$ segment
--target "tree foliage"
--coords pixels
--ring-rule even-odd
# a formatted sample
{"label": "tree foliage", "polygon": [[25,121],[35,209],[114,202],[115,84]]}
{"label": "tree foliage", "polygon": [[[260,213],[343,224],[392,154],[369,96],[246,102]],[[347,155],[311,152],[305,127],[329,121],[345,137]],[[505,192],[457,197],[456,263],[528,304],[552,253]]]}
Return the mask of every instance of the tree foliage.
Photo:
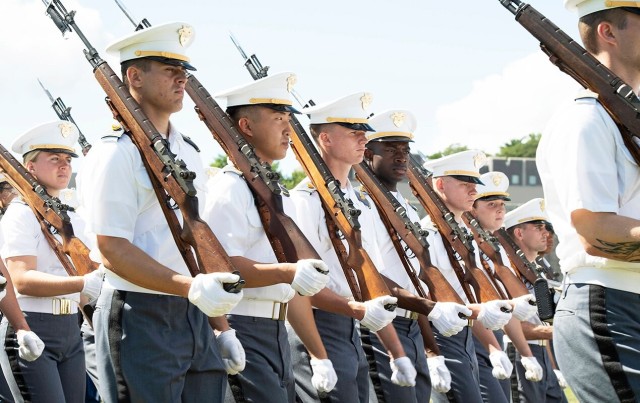
{"label": "tree foliage", "polygon": [[[284,175],[279,169],[279,162],[275,161],[271,166],[272,170],[276,172],[280,175],[280,181],[286,188],[290,190],[298,184],[301,180],[305,178],[305,174],[302,170],[298,169],[293,170],[290,175]],[[215,157],[214,161],[209,166],[220,168],[224,167],[227,163],[227,156],[224,154],[220,154]]]}
{"label": "tree foliage", "polygon": [[541,137],[541,133],[530,133],[528,136],[520,139],[513,139],[501,146],[497,156],[502,157],[524,157],[535,158],[538,145]]}
{"label": "tree foliage", "polygon": [[468,150],[469,148],[466,146],[459,143],[453,143],[445,148],[445,149],[436,153],[427,156],[427,159],[430,160],[436,159],[449,155]]}

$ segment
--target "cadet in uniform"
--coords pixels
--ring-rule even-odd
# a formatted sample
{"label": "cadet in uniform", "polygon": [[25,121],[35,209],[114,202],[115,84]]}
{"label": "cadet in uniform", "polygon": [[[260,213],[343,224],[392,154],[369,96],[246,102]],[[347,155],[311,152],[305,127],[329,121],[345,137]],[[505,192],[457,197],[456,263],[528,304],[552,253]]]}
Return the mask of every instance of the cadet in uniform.
{"label": "cadet in uniform", "polygon": [[[449,375],[442,356],[430,356],[429,363],[434,369],[428,368],[424,342],[417,319],[419,314],[398,307],[393,324],[406,354],[414,365],[417,371],[416,384],[414,388],[401,387],[390,381],[392,371],[389,364],[390,358],[381,342],[373,332],[369,332],[367,336],[372,346],[373,359],[376,364],[375,371],[370,371],[374,385],[381,384],[376,390],[379,402],[398,400],[404,402],[425,402],[429,400],[431,390],[430,369],[439,380]],[[404,110],[389,110],[376,115],[368,123],[377,131],[367,134],[368,141],[364,158],[376,176],[405,209],[412,222],[419,222],[419,216],[397,189],[398,182],[406,179],[406,175],[410,152],[410,147],[416,127],[416,119],[411,112]],[[375,235],[381,248],[380,252],[384,260],[384,265],[378,269],[381,273],[403,289],[411,293],[409,300],[405,291],[403,297],[397,295],[401,304],[404,298],[415,304],[421,304],[430,311],[429,318],[442,333],[453,334],[462,330],[468,321],[459,317],[458,312],[470,317],[472,311],[463,305],[449,302],[434,302],[417,297],[415,287],[406,272],[385,226],[382,220],[375,220],[377,227]],[[412,266],[419,271],[419,262],[402,242],[402,250],[408,251]],[[428,293],[428,286],[421,282],[422,288]],[[440,382],[437,387],[442,391]],[[434,335],[427,335],[432,339]]]}
{"label": "cadet in uniform", "polygon": [[[553,364],[547,349],[547,344],[553,337],[553,327],[544,324],[537,315],[522,323],[525,336],[529,341],[530,349],[539,363],[544,366],[544,378],[538,382],[532,382],[526,378],[520,351],[516,353],[516,362],[515,367],[517,375],[520,402],[567,402],[558,381],[564,380],[560,371],[553,369]],[[504,222],[508,233],[522,251],[529,262],[534,262],[539,253],[547,248],[547,233],[545,227],[546,223],[549,219],[546,212],[544,200],[540,198],[536,198],[529,201],[521,206],[506,214]],[[527,283],[528,288],[533,292],[532,285]]]}
{"label": "cadet in uniform", "polygon": [[[483,229],[491,234],[503,226],[504,218],[506,212],[505,201],[510,201],[508,190],[509,181],[505,173],[493,171],[482,174],[480,180],[484,183],[477,186],[477,194],[471,212]],[[514,307],[513,317],[505,327],[494,331],[496,339],[504,351],[503,341],[505,332],[508,334],[508,338],[521,354],[521,361],[526,370],[526,379],[536,383],[543,378],[543,370],[531,351],[523,333],[521,321],[528,319],[537,313],[536,306],[528,303],[529,300],[536,300],[531,293],[514,299],[521,302]],[[494,402],[504,400],[509,401],[511,397],[511,383],[509,378],[500,380],[501,392],[496,384],[496,380],[492,375],[491,357],[483,345],[475,338],[475,346],[479,364],[481,393],[485,402]],[[480,249],[474,240],[477,253],[477,263],[479,268],[483,264],[490,270],[494,271],[494,264]],[[509,265],[509,259],[504,248],[500,247],[500,253],[504,264]],[[503,394],[504,398],[498,395]]]}
{"label": "cadet in uniform", "polygon": [[[107,403],[127,398],[136,401],[170,402],[223,401],[227,380],[222,358],[237,350],[239,343],[227,327],[225,318],[213,319],[227,313],[242,297],[242,292],[236,294],[224,291],[222,283],[236,283],[240,277],[230,273],[199,274],[193,279],[174,241],[139,152],[128,135],[122,135],[117,142],[103,143],[95,160],[93,175],[94,184],[84,190],[91,190],[87,205],[90,231],[96,234],[98,247],[105,260],[105,280],[94,315],[94,319],[100,395]],[[167,23],[138,31],[112,44],[106,51],[120,55],[124,83],[154,126],[166,141],[170,150],[194,172],[203,172],[199,155],[170,122],[170,115],[182,109],[187,69],[194,69],[184,51],[193,41],[194,28],[184,23]],[[197,176],[194,182],[202,206],[204,203],[204,184]],[[219,330],[225,330],[219,337],[217,346],[209,321]]]}
{"label": "cadet in uniform", "polygon": [[[559,366],[579,401],[635,401],[640,399],[640,287],[640,267],[637,252],[640,246],[640,169],[625,145],[617,125],[598,102],[596,94],[583,94],[554,116],[543,133],[537,152],[537,163],[550,216],[560,242],[556,250],[565,279],[565,289],[554,316],[554,346]],[[639,38],[640,10],[638,2],[594,0],[565,0],[565,7],[578,11],[580,35],[587,51],[618,76],[636,93],[640,87],[640,75],[637,48]]]}
{"label": "cadet in uniform", "polygon": [[[507,301],[491,301],[480,304],[470,304],[461,284],[456,275],[445,248],[443,239],[428,215],[421,222],[422,226],[429,231],[428,239],[432,263],[440,270],[462,299],[473,312],[472,318],[478,317],[478,322],[471,324],[473,331],[468,326],[457,334],[446,338],[434,328],[434,335],[452,376],[451,390],[446,394],[432,392],[432,401],[439,402],[454,400],[460,402],[482,402],[479,381],[478,364],[472,336],[479,337],[484,345],[490,345],[492,357],[491,362],[497,375],[507,378],[511,371],[511,364],[492,334],[488,329],[494,330],[503,327],[511,318],[511,313],[501,311],[511,309],[511,303]],[[455,219],[460,225],[463,212],[470,210],[476,195],[476,185],[481,184],[479,170],[486,160],[486,156],[479,151],[469,150],[424,163],[424,167],[433,173],[433,189],[442,199],[445,205],[454,215]]]}
{"label": "cadet in uniform", "polygon": [[[81,293],[90,299],[96,298],[101,282],[99,275],[91,273],[81,277],[69,277],[44,235],[39,221],[31,209],[20,197],[12,201],[3,218],[1,224],[4,241],[1,253],[12,279],[19,304],[31,329],[41,338],[45,345],[44,353],[38,360],[30,361],[9,356],[10,370],[5,373],[15,401],[29,400],[36,402],[62,401],[71,402],[83,402],[85,393],[84,367],[84,354],[78,323],[78,306]],[[11,147],[13,151],[23,156],[24,166],[39,182],[51,196],[58,197],[71,178],[71,159],[77,156],[73,148],[78,136],[77,128],[71,123],[64,121],[56,121],[39,125],[20,136]],[[5,344],[12,338],[20,335],[4,319],[2,326]],[[77,215],[71,219],[77,222]]]}
{"label": "cadet in uniform", "polygon": [[[295,402],[295,387],[288,337],[284,322],[287,317],[321,367],[314,375],[316,381],[330,390],[335,382],[335,373],[313,323],[309,297],[295,296],[296,291],[305,296],[313,295],[322,289],[329,279],[326,266],[322,261],[311,259],[279,263],[266,233],[252,192],[241,173],[232,164],[228,164],[209,181],[207,203],[203,217],[210,225],[246,282],[245,298],[228,314],[229,323],[235,330],[246,351],[247,365],[243,371],[228,378],[236,402]],[[216,94],[227,99],[227,110],[240,133],[253,147],[261,163],[272,163],[285,157],[289,145],[290,125],[290,113],[298,113],[292,106],[290,92],[296,78],[293,73],[280,73]],[[294,216],[295,210],[288,197],[283,196],[284,212]]]}
{"label": "cadet in uniform", "polygon": [[[384,309],[384,305],[396,303],[397,299],[390,296],[383,296],[363,302],[355,301],[330,237],[321,201],[311,181],[307,178],[298,184],[292,193],[292,198],[296,206],[297,223],[330,268],[330,281],[325,289],[312,298],[315,321],[330,359],[334,364],[339,380],[331,392],[319,396],[318,392],[309,382],[311,370],[314,364],[296,337],[290,338],[293,351],[297,393],[302,402],[316,402],[320,397],[324,401],[365,403],[369,401],[368,364],[358,332],[356,319],[360,320],[360,324],[383,339],[388,351],[392,351],[392,380],[407,386],[415,384],[415,369],[405,354],[392,326],[388,326],[395,317],[395,312]],[[352,186],[347,177],[352,165],[362,162],[367,140],[364,132],[373,130],[367,123],[367,109],[371,101],[371,95],[367,93],[356,93],[325,104],[302,110],[310,116],[311,134],[319,147],[320,153],[332,174],[337,179],[346,198],[352,201],[355,208],[362,211],[358,218],[361,225],[362,244],[376,266],[381,268],[380,250],[373,235],[376,229],[373,223],[377,213],[370,199]]]}

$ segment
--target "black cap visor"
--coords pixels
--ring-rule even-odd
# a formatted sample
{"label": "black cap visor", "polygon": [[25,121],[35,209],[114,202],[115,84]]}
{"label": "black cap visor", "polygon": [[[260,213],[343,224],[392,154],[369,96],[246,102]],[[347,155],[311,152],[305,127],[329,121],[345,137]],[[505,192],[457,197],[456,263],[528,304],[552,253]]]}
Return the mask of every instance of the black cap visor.
{"label": "black cap visor", "polygon": [[263,106],[276,111],[281,112],[288,112],[296,114],[300,114],[300,112],[292,106],[291,105],[281,104],[276,104],[271,103],[267,104],[253,104],[251,105]]}
{"label": "black cap visor", "polygon": [[476,200],[486,201],[501,200],[507,201],[511,201],[511,199],[509,197],[501,195],[491,195],[489,196],[481,197]]}
{"label": "black cap visor", "polygon": [[640,15],[640,8],[636,7],[620,7],[624,10],[635,14]]}
{"label": "black cap visor", "polygon": [[353,123],[339,122],[335,122],[335,123],[344,127],[346,127],[352,130],[370,132],[375,132],[375,131],[372,126],[366,123]]}
{"label": "black cap visor", "polygon": [[23,155],[23,157],[30,153],[34,151],[45,151],[51,153],[62,153],[67,154],[74,158],[79,158],[78,154],[67,149],[47,148],[37,148],[32,150],[31,150]]}
{"label": "black cap visor", "polygon": [[484,183],[478,178],[473,176],[465,175],[448,175],[458,180],[469,183],[484,185]]}
{"label": "black cap visor", "polygon": [[384,137],[376,138],[369,141],[388,142],[412,142],[414,141],[410,138],[405,136],[390,136],[386,137]]}
{"label": "black cap visor", "polygon": [[146,59],[147,59],[159,62],[165,64],[176,66],[180,66],[188,70],[192,71],[196,71],[196,68],[189,63],[189,62],[181,60],[159,56],[147,56]]}

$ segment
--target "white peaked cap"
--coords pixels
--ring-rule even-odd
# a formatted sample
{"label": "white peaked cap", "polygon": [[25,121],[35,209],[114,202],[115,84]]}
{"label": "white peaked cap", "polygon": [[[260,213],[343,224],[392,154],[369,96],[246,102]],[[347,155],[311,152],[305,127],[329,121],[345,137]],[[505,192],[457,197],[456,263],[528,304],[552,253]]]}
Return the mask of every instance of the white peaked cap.
{"label": "white peaked cap", "polygon": [[27,153],[36,150],[42,150],[52,152],[61,152],[69,154],[74,157],[78,157],[75,151],[74,146],[78,139],[79,135],[78,128],[72,123],[64,120],[60,120],[41,124],[29,130],[17,138],[11,146],[12,151],[23,156]]}
{"label": "white peaked cap", "polygon": [[297,80],[297,76],[293,73],[289,72],[283,72],[262,78],[258,80],[214,94],[214,98],[227,98],[227,107],[251,105],[272,105],[274,109],[296,113],[300,113],[292,106],[293,102],[291,96],[291,92]]}
{"label": "white peaked cap", "polygon": [[543,198],[534,198],[505,215],[504,223],[504,227],[508,229],[518,224],[534,221],[549,221],[549,218],[546,212],[545,202]]}
{"label": "white peaked cap", "polygon": [[640,7],[640,2],[632,1],[622,1],[600,0],[564,0],[564,4],[567,9],[573,11],[577,11],[579,18],[589,14],[608,9],[623,7],[637,8]]}
{"label": "white peaked cap", "polygon": [[417,125],[416,117],[408,110],[388,110],[375,115],[369,119],[369,123],[375,131],[367,135],[368,140],[385,141],[412,141]]}
{"label": "white peaked cap", "polygon": [[481,175],[480,178],[483,184],[476,187],[477,194],[475,199],[486,198],[499,198],[509,200],[510,195],[507,191],[509,184],[509,179],[504,173],[496,171],[491,171]]}
{"label": "white peaked cap", "polygon": [[122,38],[114,42],[108,46],[106,51],[110,54],[115,55],[119,55],[121,63],[130,60],[142,58],[149,58],[167,64],[178,65],[190,70],[196,70],[189,62],[190,60],[186,53],[186,48],[192,44],[195,37],[195,29],[190,25],[183,22],[172,22],[154,26],[137,31]]}
{"label": "white peaked cap", "polygon": [[476,150],[468,150],[453,154],[434,160],[428,161],[423,164],[424,168],[432,172],[433,177],[449,176],[453,176],[461,180],[472,183],[482,184],[479,171],[487,162],[487,157],[482,151]]}
{"label": "white peaked cap", "polygon": [[373,99],[371,93],[362,92],[358,92],[327,103],[321,104],[303,109],[301,113],[309,114],[310,124],[322,124],[335,123],[355,129],[353,130],[376,131],[369,125],[369,107]]}

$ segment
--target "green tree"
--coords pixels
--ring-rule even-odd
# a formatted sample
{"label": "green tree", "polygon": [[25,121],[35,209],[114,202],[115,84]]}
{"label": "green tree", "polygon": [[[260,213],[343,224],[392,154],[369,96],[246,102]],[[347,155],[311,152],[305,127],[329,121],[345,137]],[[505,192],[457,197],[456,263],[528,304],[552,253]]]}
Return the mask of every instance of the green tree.
{"label": "green tree", "polygon": [[445,148],[445,149],[439,152],[427,156],[427,159],[431,160],[440,158],[449,155],[470,149],[466,146],[458,143],[453,143]]}
{"label": "green tree", "polygon": [[525,157],[534,158],[536,155],[536,151],[541,137],[541,133],[530,133],[528,136],[520,139],[513,139],[501,146],[497,156],[502,157]]}
{"label": "green tree", "polygon": [[306,177],[306,175],[302,170],[296,169],[292,171],[290,176],[286,176],[282,175],[282,177],[281,181],[286,188],[290,190],[292,189],[301,181]]}
{"label": "green tree", "polygon": [[227,165],[227,155],[225,154],[218,154],[210,165],[210,166],[218,168],[222,168]]}

